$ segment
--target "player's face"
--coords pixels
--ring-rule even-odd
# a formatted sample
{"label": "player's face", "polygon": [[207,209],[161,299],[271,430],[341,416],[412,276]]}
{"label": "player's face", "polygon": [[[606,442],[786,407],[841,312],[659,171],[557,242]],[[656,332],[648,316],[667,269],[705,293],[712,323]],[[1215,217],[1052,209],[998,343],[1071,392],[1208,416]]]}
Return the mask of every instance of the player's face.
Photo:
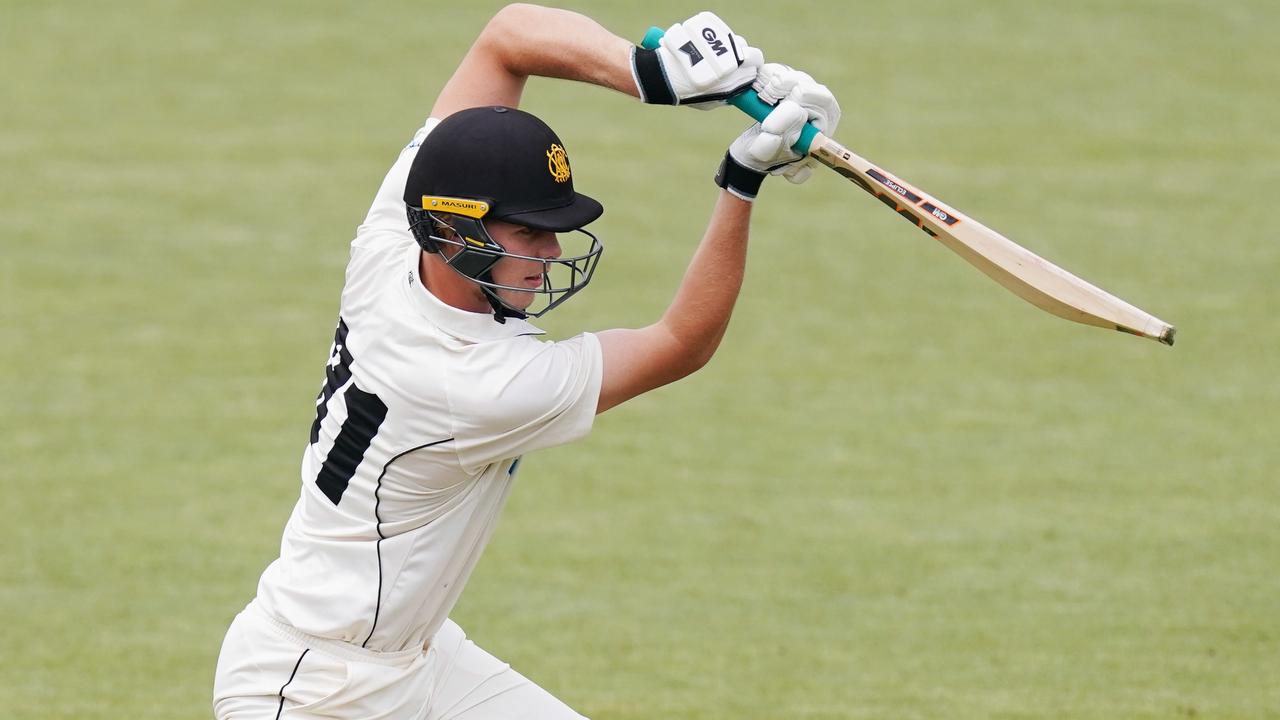
{"label": "player's face", "polygon": [[[554,232],[534,229],[500,221],[487,221],[484,226],[493,239],[503,246],[506,251],[513,254],[543,259],[553,259],[561,256],[562,249],[557,236]],[[496,284],[514,287],[526,287],[533,290],[542,288],[544,281],[544,265],[537,261],[503,257],[495,264],[491,271],[493,280]],[[510,306],[522,310],[529,307],[536,297],[535,293],[500,290],[496,293]]]}

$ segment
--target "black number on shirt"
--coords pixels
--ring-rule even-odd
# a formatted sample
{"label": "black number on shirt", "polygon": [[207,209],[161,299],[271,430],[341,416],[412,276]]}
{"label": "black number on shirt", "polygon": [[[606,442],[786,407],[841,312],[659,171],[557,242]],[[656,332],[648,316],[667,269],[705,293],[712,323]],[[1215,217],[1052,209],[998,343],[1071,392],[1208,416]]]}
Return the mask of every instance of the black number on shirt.
{"label": "black number on shirt", "polygon": [[[316,479],[317,486],[334,504],[338,504],[387,414],[387,406],[374,394],[366,392],[352,382],[340,397],[347,410],[347,415]],[[351,379],[353,358],[346,346],[348,327],[340,317],[326,373],[326,383],[317,399],[317,416],[312,426],[310,439],[313,444],[318,441],[321,423],[328,413],[328,406],[339,389]]]}
{"label": "black number on shirt", "polygon": [[387,407],[376,395],[363,391],[353,383],[344,394],[348,415],[316,479],[317,486],[336,506],[343,495],[386,415]]}
{"label": "black number on shirt", "polygon": [[328,402],[341,386],[345,385],[350,378],[353,358],[346,346],[348,327],[340,317],[339,319],[331,352],[326,368],[326,382],[316,400],[317,413],[310,432],[311,445],[317,442],[321,423],[328,413]]}

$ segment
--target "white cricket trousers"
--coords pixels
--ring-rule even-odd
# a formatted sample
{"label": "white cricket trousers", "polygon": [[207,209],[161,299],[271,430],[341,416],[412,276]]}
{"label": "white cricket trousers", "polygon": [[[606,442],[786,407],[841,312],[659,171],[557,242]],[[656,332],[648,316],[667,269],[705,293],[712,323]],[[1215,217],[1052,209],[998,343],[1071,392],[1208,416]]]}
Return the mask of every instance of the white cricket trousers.
{"label": "white cricket trousers", "polygon": [[214,716],[220,720],[527,720],[586,720],[562,702],[468,640],[460,627],[448,620],[424,650],[415,648],[396,653],[374,652],[352,644],[310,636],[270,618],[252,602],[234,620],[225,637],[217,667],[214,688]]}

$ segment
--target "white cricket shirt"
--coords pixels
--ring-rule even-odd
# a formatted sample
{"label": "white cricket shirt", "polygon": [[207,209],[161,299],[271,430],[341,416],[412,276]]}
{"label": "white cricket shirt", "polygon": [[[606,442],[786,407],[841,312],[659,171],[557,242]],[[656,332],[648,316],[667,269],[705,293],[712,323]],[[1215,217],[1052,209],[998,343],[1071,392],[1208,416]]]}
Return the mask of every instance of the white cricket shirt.
{"label": "white cricket shirt", "polygon": [[524,453],[576,440],[589,432],[596,410],[602,371],[601,349],[595,335],[583,334],[562,342],[540,341],[541,330],[520,319],[497,323],[491,314],[471,313],[443,304],[418,279],[419,247],[409,231],[402,197],[408,170],[422,140],[438,121],[431,119],[418,131],[390,170],[352,244],[341,301],[340,319],[310,439],[301,463],[301,495],[284,530],[280,555],[265,571],[258,585],[258,603],[268,614],[304,632],[381,651],[395,651],[425,644],[446,619],[491,535]]}

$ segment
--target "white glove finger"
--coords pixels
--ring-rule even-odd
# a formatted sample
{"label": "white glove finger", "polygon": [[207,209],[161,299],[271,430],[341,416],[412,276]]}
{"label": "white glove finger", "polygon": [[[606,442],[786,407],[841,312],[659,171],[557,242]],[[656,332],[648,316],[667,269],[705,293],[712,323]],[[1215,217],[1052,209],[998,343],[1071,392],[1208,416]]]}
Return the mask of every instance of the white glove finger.
{"label": "white glove finger", "polygon": [[817,84],[812,76],[805,72],[792,68],[790,73],[793,86],[808,85]]}
{"label": "white glove finger", "polygon": [[786,97],[798,86],[804,84],[816,84],[808,74],[781,63],[770,63],[761,67],[760,73],[753,86],[768,103],[773,104]]}
{"label": "white glove finger", "polygon": [[707,11],[703,11],[678,24],[686,31],[687,39],[702,37],[708,39],[712,36],[725,41],[731,33],[729,26],[714,13]]}
{"label": "white glove finger", "polygon": [[662,47],[672,53],[673,55],[678,52],[681,46],[692,42],[688,32],[685,28],[683,23],[676,23],[668,28],[659,42]]}
{"label": "white glove finger", "polygon": [[762,166],[770,166],[778,162],[778,156],[784,140],[782,136],[765,132],[762,132],[750,141],[746,148],[747,155]]}
{"label": "white glove finger", "polygon": [[804,107],[812,120],[819,130],[828,135],[833,135],[841,117],[841,110],[834,96],[826,86],[815,83],[802,83],[793,88],[788,95],[787,99]]}
{"label": "white glove finger", "polygon": [[808,111],[799,104],[788,99],[780,102],[760,125],[763,132],[791,139],[788,145],[795,142],[809,116]]}
{"label": "white glove finger", "polygon": [[768,63],[761,66],[754,82],[753,87],[760,96],[762,100],[768,104],[773,105],[785,97],[791,92],[792,86],[783,82],[787,72],[792,69],[788,66],[778,63]]}

